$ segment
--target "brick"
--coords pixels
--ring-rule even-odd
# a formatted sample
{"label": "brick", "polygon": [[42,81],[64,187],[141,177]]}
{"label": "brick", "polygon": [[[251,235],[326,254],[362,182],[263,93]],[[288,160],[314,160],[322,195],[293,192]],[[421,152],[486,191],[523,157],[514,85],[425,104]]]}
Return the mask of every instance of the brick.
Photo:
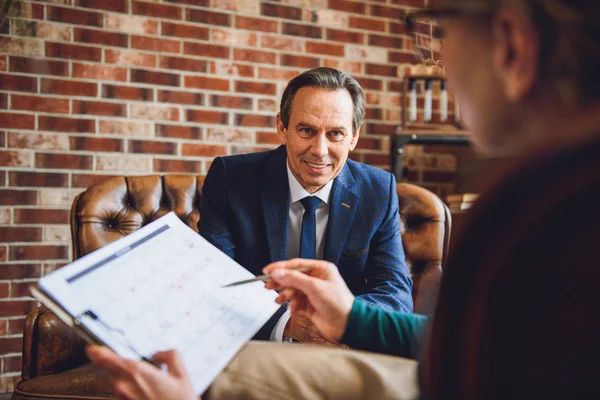
{"label": "brick", "polygon": [[39,57],[44,57],[44,42],[40,40],[34,39],[29,39],[10,37],[0,37],[0,47],[4,53],[18,55],[22,56]]}
{"label": "brick", "polygon": [[196,105],[203,105],[204,101],[204,95],[201,93],[186,91],[180,91],[158,90],[158,101],[160,102],[175,103],[179,104]]}
{"label": "brick", "polygon": [[101,61],[101,49],[95,47],[49,42],[45,42],[46,56],[49,57],[73,59],[91,61]]}
{"label": "brick", "polygon": [[137,122],[129,121],[101,120],[99,123],[99,133],[104,134],[112,134],[125,137],[151,137],[153,134],[153,128],[151,123],[147,122],[135,121]]}
{"label": "brick", "polygon": [[376,46],[387,47],[396,49],[400,49],[404,48],[404,39],[399,37],[386,36],[373,34],[369,34],[368,44],[372,46]]}
{"label": "brick", "polygon": [[9,333],[14,334],[20,334],[24,332],[25,322],[25,318],[20,318],[16,319],[12,319],[8,320],[8,329]]}
{"label": "brick", "polygon": [[269,83],[249,81],[235,81],[235,91],[241,93],[253,93],[269,95],[276,95],[276,88],[275,84]]}
{"label": "brick", "polygon": [[187,156],[214,157],[223,155],[227,154],[225,146],[219,145],[193,144],[186,144],[188,143],[182,145],[182,155]]}
{"label": "brick", "polygon": [[254,66],[252,65],[236,63],[225,61],[218,60],[216,61],[210,61],[210,73],[220,76],[228,75],[240,77],[254,77]]}
{"label": "brick", "polygon": [[231,15],[229,14],[222,13],[196,9],[187,9],[186,12],[185,18],[187,21],[196,22],[213,25],[226,26],[231,26]]}
{"label": "brick", "polygon": [[89,137],[83,136],[77,137],[70,137],[70,144],[71,150],[84,150],[98,152],[124,152],[124,147],[123,140],[118,139]]}
{"label": "brick", "polygon": [[366,74],[371,75],[376,75],[392,77],[396,77],[396,73],[397,69],[396,66],[389,65],[373,64],[365,64],[365,70]]}
{"label": "brick", "polygon": [[391,63],[404,63],[411,64],[415,62],[416,60],[415,54],[411,53],[400,52],[396,52],[390,51],[388,57],[388,61]]}
{"label": "brick", "polygon": [[16,190],[0,189],[0,205],[6,206],[7,205],[33,205],[37,204],[37,192],[33,190]]}
{"label": "brick", "polygon": [[307,10],[307,15],[306,20],[318,25],[326,27],[337,27],[344,28],[348,26],[349,15],[346,13],[341,13],[337,10],[321,9],[317,9],[313,10]]}
{"label": "brick", "polygon": [[40,130],[77,133],[95,133],[95,122],[93,119],[73,118],[44,116],[40,115],[38,121]]}
{"label": "brick", "polygon": [[256,47],[258,43],[258,35],[253,32],[247,32],[240,30],[220,28],[212,28],[212,42],[216,44],[220,44],[228,46],[253,47]]}
{"label": "brick", "polygon": [[212,4],[213,8],[217,8],[226,10],[233,11],[240,14],[259,14],[259,7],[258,1],[246,0],[230,1],[232,0],[213,0]]}
{"label": "brick", "polygon": [[229,80],[209,77],[195,76],[184,76],[184,83],[186,88],[196,88],[206,90],[210,90],[229,91]]}
{"label": "brick", "polygon": [[252,143],[253,141],[252,132],[249,130],[235,129],[223,128],[217,127],[219,128],[208,128],[207,133],[206,140],[216,142],[241,143]]}
{"label": "brick", "polygon": [[0,245],[0,262],[4,262],[7,260],[8,248],[8,247],[4,245]]}
{"label": "brick", "polygon": [[[0,282],[0,299],[5,299],[9,297],[10,287],[10,283],[8,282]],[[6,327],[6,321],[3,321],[4,325],[0,325],[0,334],[2,333],[2,329],[6,332],[7,328]],[[0,235],[2,235],[2,233],[0,230]],[[5,335],[5,334],[6,333],[2,334]]]}
{"label": "brick", "polygon": [[[29,300],[11,300],[7,301],[0,301],[0,317],[7,317],[22,316],[26,315],[30,312],[37,307],[37,302]],[[21,342],[21,338],[19,337],[19,342]],[[7,373],[6,369],[2,370]],[[6,347],[1,347],[4,349]]]}
{"label": "brick", "polygon": [[91,64],[73,63],[72,68],[72,76],[76,78],[91,79],[99,80],[120,81],[122,82],[127,81],[127,69],[118,67]]}
{"label": "brick", "polygon": [[215,95],[211,95],[210,100],[210,105],[216,107],[230,108],[241,109],[252,109],[253,103],[252,98],[246,97],[231,96]]}
{"label": "brick", "polygon": [[396,20],[405,20],[405,10],[401,8],[396,8],[387,6],[375,5],[371,5],[370,9],[371,11],[371,15]]}
{"label": "brick", "polygon": [[63,169],[92,169],[92,156],[84,155],[65,154],[55,153],[35,153],[35,162],[36,168]]}
{"label": "brick", "polygon": [[393,124],[373,123],[371,122],[365,125],[365,132],[375,135],[390,136],[395,134],[397,129],[397,124]]}
{"label": "brick", "polygon": [[182,20],[182,11],[181,7],[168,5],[136,1],[134,0],[132,4],[132,13],[135,14],[159,18]]}
{"label": "brick", "polygon": [[102,27],[103,23],[103,16],[99,13],[64,7],[51,6],[47,6],[46,17],[49,20],[63,23],[67,23],[79,25],[87,25],[91,26]]}
{"label": "brick", "polygon": [[277,56],[276,58],[276,53],[263,51],[254,50],[246,49],[234,49],[234,60],[251,62],[255,63],[276,64]]}
{"label": "brick", "polygon": [[272,99],[259,99],[258,102],[258,110],[263,111],[270,111],[274,112],[278,111],[278,108],[279,102]]}
{"label": "brick", "polygon": [[156,136],[161,137],[176,138],[198,140],[202,138],[202,129],[196,126],[167,125],[163,124],[156,124]]}
{"label": "brick", "polygon": [[292,54],[280,54],[280,64],[283,66],[290,66],[308,69],[316,68],[320,66],[320,60],[314,57],[304,56]]}
{"label": "brick", "polygon": [[118,171],[122,172],[127,171],[127,173],[138,172],[146,173],[151,171],[151,158],[145,156],[135,155],[120,155],[116,156],[110,155],[99,155],[97,158],[97,171]]}
{"label": "brick", "polygon": [[35,96],[28,96],[13,94],[11,96],[11,105],[13,110],[22,110],[43,112],[52,113],[69,113],[69,100],[60,98]]}
{"label": "brick", "polygon": [[327,29],[326,33],[327,35],[327,39],[331,41],[345,42],[346,43],[360,44],[364,43],[364,34],[362,33],[350,31],[331,29]]}
{"label": "brick", "polygon": [[[28,282],[11,282],[11,297],[15,298],[32,297],[30,292],[30,288],[35,282],[30,281]],[[6,362],[5,365],[6,368]],[[20,369],[20,363],[19,366]]]}
{"label": "brick", "polygon": [[211,110],[186,110],[186,121],[191,122],[203,123],[212,124],[228,124],[228,113],[224,112],[219,112]]}
{"label": "brick", "polygon": [[282,80],[288,82],[295,77],[301,73],[299,70],[291,70],[287,69],[273,68],[259,67],[259,78],[263,79]]}
{"label": "brick", "polygon": [[276,125],[276,120],[274,116],[270,115],[265,115],[243,114],[235,114],[235,126],[256,127],[272,127]]}
{"label": "brick", "polygon": [[198,40],[209,40],[209,29],[206,27],[193,25],[183,24],[179,24],[167,22],[161,22],[161,35],[166,36],[170,36],[184,38],[188,38]]}
{"label": "brick", "polygon": [[[69,257],[68,246],[37,245],[19,245],[15,246],[10,246],[9,251],[9,258],[11,261],[22,260],[41,260],[64,259],[68,259]],[[32,304],[27,306],[32,308],[30,309],[25,309],[23,314],[11,314],[14,315],[25,315],[35,307],[36,302],[29,302]]]}
{"label": "brick", "polygon": [[204,57],[215,58],[220,58],[229,59],[229,47],[200,43],[184,42],[184,53],[188,55],[192,55]]}
{"label": "brick", "polygon": [[364,90],[379,90],[377,91],[383,90],[383,81],[376,79],[370,78],[356,77],[357,80],[361,86]]}
{"label": "brick", "polygon": [[283,34],[288,35],[300,36],[305,38],[309,38],[322,39],[322,28],[316,26],[300,24],[287,23],[283,23]]}
{"label": "brick", "polygon": [[[6,93],[0,93],[0,109],[7,109],[8,107],[8,94]],[[0,136],[3,136],[1,133]]]}
{"label": "brick", "polygon": [[0,243],[17,242],[32,242],[41,241],[42,237],[42,233],[41,228],[21,227],[3,227],[0,230]]}
{"label": "brick", "polygon": [[258,131],[260,132],[256,132],[256,143],[259,144],[278,144],[276,145],[282,144],[282,139],[280,135],[276,132]]}
{"label": "brick", "polygon": [[108,32],[104,31],[80,28],[75,27],[74,30],[74,40],[78,42],[91,43],[99,44],[107,46],[124,47],[128,47],[128,39],[127,35],[120,33]]}
{"label": "brick", "polygon": [[427,0],[391,0],[390,3],[393,4],[397,5],[414,7],[418,7],[422,8],[426,6],[426,4]]}
{"label": "brick", "polygon": [[68,140],[67,136],[61,133],[57,134],[49,133],[34,133],[8,132],[8,143],[9,147],[12,147],[28,149],[63,150],[68,150]]}
{"label": "brick", "polygon": [[146,17],[128,15],[106,14],[106,28],[115,30],[126,33],[139,34],[158,34],[158,22]]}
{"label": "brick", "polygon": [[299,39],[295,39],[287,37],[281,36],[267,35],[263,35],[261,41],[261,46],[267,48],[279,50],[291,51],[296,52],[304,52],[304,41]]}
{"label": "brick", "polygon": [[97,184],[111,178],[113,178],[117,175],[92,174],[72,174],[71,181],[71,186],[75,188],[87,188]]}
{"label": "brick", "polygon": [[131,48],[136,49],[152,51],[159,52],[163,52],[180,53],[180,44],[179,40],[163,39],[133,35],[131,37]]}
{"label": "brick", "polygon": [[390,156],[387,154],[382,154],[364,153],[363,156],[363,162],[364,162],[371,165],[388,166],[390,162]]}
{"label": "brick", "polygon": [[130,50],[117,50],[105,49],[104,58],[106,63],[110,63],[131,66],[154,68],[157,64],[157,55],[153,54],[148,54]]}
{"label": "brick", "polygon": [[28,168],[32,167],[31,158],[31,153],[26,151],[0,150],[0,166],[7,167],[23,167]]}
{"label": "brick", "polygon": [[344,0],[329,0],[328,5],[330,9],[342,11],[351,13],[364,14],[366,11],[366,5],[361,2],[350,1]]}
{"label": "brick", "polygon": [[209,7],[210,5],[210,0],[165,0],[163,1],[170,2],[192,5],[200,7]]}
{"label": "brick", "polygon": [[0,75],[0,90],[12,91],[29,92],[37,92],[37,78],[19,75],[6,74],[2,73]]}
{"label": "brick", "polygon": [[238,29],[252,30],[256,31],[278,33],[278,22],[273,20],[236,15],[236,23],[235,27]]}
{"label": "brick", "polygon": [[25,264],[20,264],[13,263],[9,264],[0,264],[0,280],[22,279],[37,278],[41,277],[41,266],[38,264],[33,264],[29,263]]}
{"label": "brick", "polygon": [[[2,348],[4,353],[17,353],[22,351],[22,337],[0,337],[0,348]],[[9,383],[6,385],[11,388],[10,377],[6,377]],[[14,384],[16,384],[20,377],[16,377]],[[0,380],[0,384],[5,383]]]}
{"label": "brick", "polygon": [[160,68],[167,69],[172,69],[189,71],[193,72],[202,73],[207,72],[207,61],[193,58],[176,57],[168,56],[161,56],[159,63]]}
{"label": "brick", "polygon": [[381,144],[381,140],[373,138],[369,138],[361,137],[358,142],[357,145],[357,149],[374,150],[380,150],[382,149]]}
{"label": "brick", "polygon": [[63,41],[71,41],[71,26],[55,23],[50,23],[38,21],[24,20],[19,20],[13,19],[11,29],[13,35],[37,37],[43,39]]}
{"label": "brick", "polygon": [[132,153],[155,154],[175,155],[177,152],[177,144],[170,142],[155,141],[143,140],[130,140],[128,150]]}
{"label": "brick", "polygon": [[265,16],[275,17],[279,18],[297,20],[302,20],[302,9],[297,7],[292,7],[288,6],[278,5],[267,3],[261,3],[261,14]]}
{"label": "brick", "polygon": [[385,32],[385,20],[370,18],[364,18],[360,17],[350,16],[349,21],[349,27],[352,28],[368,30],[383,32]]}
{"label": "brick", "polygon": [[150,88],[127,86],[121,86],[106,84],[102,84],[102,97],[107,98],[114,98],[126,100],[145,101],[154,101],[154,94],[152,89]]}
{"label": "brick", "polygon": [[177,74],[168,73],[164,72],[157,72],[148,70],[132,69],[131,72],[131,82],[154,84],[152,85],[175,86],[180,86],[180,76]]}
{"label": "brick", "polygon": [[0,112],[0,128],[4,128],[23,129],[33,130],[35,126],[35,116],[31,114],[24,114],[10,113]]}
{"label": "brick", "polygon": [[128,11],[128,0],[75,0],[77,6],[87,8],[97,9],[116,12],[127,13]]}
{"label": "brick", "polygon": [[389,32],[393,34],[402,35],[408,35],[409,33],[405,24],[396,22],[388,21],[389,27]]}
{"label": "brick", "polygon": [[342,45],[331,44],[322,42],[318,42],[306,41],[306,49],[308,53],[320,54],[340,57],[344,57],[344,46]]}
{"label": "brick", "polygon": [[346,60],[351,61],[361,61],[375,63],[386,63],[388,50],[384,48],[369,46],[350,45],[346,45]]}
{"label": "brick", "polygon": [[3,54],[4,55],[0,55],[0,71],[5,71],[7,70],[8,60],[8,56]]}
{"label": "brick", "polygon": [[43,78],[41,84],[41,92],[44,93],[60,94],[62,95],[79,96],[96,97],[98,92],[98,86],[96,83],[88,82],[81,82],[66,80]]}
{"label": "brick", "polygon": [[33,187],[68,187],[68,174],[59,173],[41,172],[11,171],[9,171],[9,180],[10,186]]}
{"label": "brick", "polygon": [[72,106],[73,110],[72,113],[75,114],[108,116],[126,117],[126,104],[121,103],[117,103],[93,101],[73,100]]}
{"label": "brick", "polygon": [[188,173],[200,174],[202,167],[202,163],[198,161],[185,160],[177,159],[153,159],[153,172]]}
{"label": "brick", "polygon": [[[14,26],[16,22],[20,22],[23,20],[19,20],[13,19],[12,24],[11,23],[10,18],[6,18],[0,26],[0,34],[5,35],[10,35],[11,33],[11,29],[13,34],[16,34]],[[13,25],[13,28],[11,28],[11,25]]]}
{"label": "brick", "polygon": [[139,119],[160,120],[168,120],[175,121],[179,120],[179,109],[176,107],[172,107],[163,105],[145,104],[132,104],[130,107],[130,117]]}

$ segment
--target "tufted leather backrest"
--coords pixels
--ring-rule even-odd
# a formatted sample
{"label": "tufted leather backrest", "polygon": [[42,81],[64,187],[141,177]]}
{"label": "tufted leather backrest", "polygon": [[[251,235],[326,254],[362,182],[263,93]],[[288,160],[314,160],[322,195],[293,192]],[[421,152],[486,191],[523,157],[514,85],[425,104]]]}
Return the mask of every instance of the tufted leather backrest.
{"label": "tufted leather backrest", "polygon": [[[73,246],[73,260],[83,256],[136,230],[172,210],[188,225],[195,230],[200,217],[199,210],[203,177],[198,176],[170,174],[166,175],[115,177],[93,186],[75,198],[71,212],[71,223]],[[450,219],[448,210],[439,198],[427,190],[410,184],[401,183],[396,186],[399,198],[401,219],[401,231],[407,262],[413,278],[413,296],[416,312],[432,313],[441,272],[441,264],[448,246]]]}

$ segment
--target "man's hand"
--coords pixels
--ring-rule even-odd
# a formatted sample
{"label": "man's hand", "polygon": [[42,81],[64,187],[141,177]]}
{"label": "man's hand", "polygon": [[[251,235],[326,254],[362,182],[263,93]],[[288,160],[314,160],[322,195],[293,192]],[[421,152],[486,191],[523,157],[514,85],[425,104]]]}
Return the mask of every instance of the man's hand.
{"label": "man's hand", "polygon": [[[338,343],[342,336],[346,327],[349,315],[354,301],[354,297],[346,285],[337,268],[334,264],[320,260],[292,259],[294,260],[275,262],[262,269],[264,274],[272,274],[273,278],[266,283],[266,287],[270,289],[282,289],[276,301],[280,304],[289,301],[292,314],[305,313],[310,319],[317,329],[327,340]],[[316,268],[305,274],[294,270],[295,268],[314,266]]]}
{"label": "man's hand", "polygon": [[315,344],[347,348],[348,347],[324,338],[322,334],[311,321],[305,313],[300,312],[292,314],[285,327],[283,336],[292,338],[302,343],[309,344]]}
{"label": "man's hand", "polygon": [[189,377],[178,352],[174,351],[158,352],[153,357],[153,361],[158,365],[165,364],[168,369],[168,373],[164,373],[159,369],[148,362],[128,360],[121,357],[106,347],[98,346],[88,346],[85,351],[92,363],[107,370],[115,392],[119,398],[123,399],[168,400],[197,400],[198,396],[194,392]]}

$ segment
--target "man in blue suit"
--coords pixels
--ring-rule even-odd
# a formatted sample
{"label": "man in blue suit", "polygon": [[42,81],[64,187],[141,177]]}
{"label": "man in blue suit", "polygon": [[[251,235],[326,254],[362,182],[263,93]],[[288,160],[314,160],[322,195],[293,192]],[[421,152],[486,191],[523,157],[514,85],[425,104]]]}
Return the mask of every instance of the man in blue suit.
{"label": "man in blue suit", "polygon": [[[331,68],[318,68],[303,73],[289,82],[282,97],[280,112],[277,117],[277,129],[285,145],[271,151],[215,158],[204,182],[198,230],[202,236],[254,274],[259,275],[263,267],[272,262],[296,257],[324,259],[337,265],[344,280],[354,294],[384,309],[412,312],[411,281],[406,265],[401,241],[398,202],[393,174],[348,159],[348,155],[356,146],[365,112],[363,92],[357,81],[348,75]],[[260,331],[256,338],[276,340],[286,337],[305,342],[322,342],[318,331],[300,316],[290,317],[283,307]]]}

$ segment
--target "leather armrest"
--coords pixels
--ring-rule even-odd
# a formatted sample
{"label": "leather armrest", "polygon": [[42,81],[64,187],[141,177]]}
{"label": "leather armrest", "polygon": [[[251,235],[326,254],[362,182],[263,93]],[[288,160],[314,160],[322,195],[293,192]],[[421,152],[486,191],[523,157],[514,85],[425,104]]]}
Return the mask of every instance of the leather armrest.
{"label": "leather armrest", "polygon": [[67,326],[45,307],[41,306],[32,311],[27,317],[24,330],[23,345],[22,379],[26,380],[45,375],[60,373],[81,365],[87,362],[87,358],[85,354],[85,342],[71,329]]}

